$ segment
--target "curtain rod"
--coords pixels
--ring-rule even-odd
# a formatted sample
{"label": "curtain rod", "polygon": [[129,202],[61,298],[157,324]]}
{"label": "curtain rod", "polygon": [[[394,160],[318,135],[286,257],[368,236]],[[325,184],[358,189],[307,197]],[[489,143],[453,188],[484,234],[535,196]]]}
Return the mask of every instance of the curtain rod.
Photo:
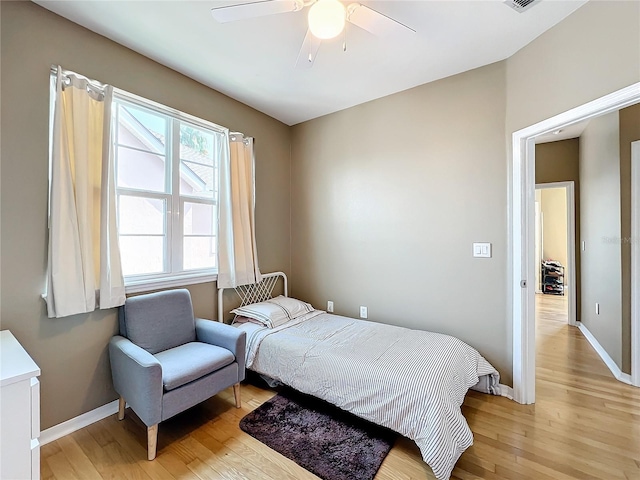
{"label": "curtain rod", "polygon": [[83,75],[76,72],[66,70],[60,66],[56,65],[52,65],[50,68],[50,72],[53,74],[58,74],[58,68],[60,68],[62,75],[67,77],[71,74],[86,80],[89,82],[96,84],[103,87],[107,85],[95,79],[91,79]]}
{"label": "curtain rod", "polygon": [[[187,121],[195,123],[207,128],[211,128],[222,133],[227,132],[231,135],[236,134],[246,136],[240,132],[229,132],[229,129],[225,127],[212,122],[181,111],[160,103],[126,91],[112,85],[114,93],[130,101],[154,106],[163,110],[168,110]],[[66,70],[60,66],[63,75],[68,77],[68,74],[76,75],[85,79],[89,82],[93,82],[103,87],[107,85],[95,80],[90,79],[76,72]],[[50,72],[57,75],[59,65],[51,65]]]}

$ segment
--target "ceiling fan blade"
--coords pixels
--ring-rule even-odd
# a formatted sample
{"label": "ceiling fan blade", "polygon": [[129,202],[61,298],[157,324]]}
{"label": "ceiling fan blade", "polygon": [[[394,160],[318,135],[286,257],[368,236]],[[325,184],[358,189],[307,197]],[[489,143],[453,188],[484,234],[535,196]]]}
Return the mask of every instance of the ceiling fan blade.
{"label": "ceiling fan blade", "polygon": [[282,13],[292,12],[300,9],[300,2],[295,0],[261,0],[248,3],[219,7],[211,8],[211,15],[220,23],[224,23],[264,16]]}
{"label": "ceiling fan blade", "polygon": [[359,3],[352,3],[347,8],[347,20],[357,26],[377,36],[386,36],[409,31],[416,33],[412,28],[397,21],[379,12]]}
{"label": "ceiling fan blade", "polygon": [[315,60],[317,53],[322,41],[311,34],[310,30],[307,30],[307,32],[298,56],[296,64],[296,68],[310,68],[313,64]]}

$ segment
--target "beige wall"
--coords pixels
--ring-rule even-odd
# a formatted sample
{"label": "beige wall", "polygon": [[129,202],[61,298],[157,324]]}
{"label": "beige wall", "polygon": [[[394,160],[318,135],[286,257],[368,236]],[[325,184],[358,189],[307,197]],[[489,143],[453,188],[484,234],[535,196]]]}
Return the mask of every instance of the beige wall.
{"label": "beige wall", "polygon": [[535,148],[535,180],[536,184],[552,183],[556,182],[569,181],[575,182],[575,188],[579,191],[579,138],[573,138],[549,143],[537,144]]}
{"label": "beige wall", "polygon": [[[504,127],[505,95],[505,63],[497,63],[335,113],[294,127],[292,150],[292,234],[293,293],[324,309],[327,300],[334,300],[336,313],[357,316],[359,304],[368,306],[370,320],[452,334],[472,344],[510,380],[511,364],[504,313],[506,230],[506,185]],[[492,259],[472,258],[472,242],[492,242],[494,254]]]}
{"label": "beige wall", "polygon": [[[621,203],[620,207],[621,219],[621,238],[626,239],[631,239],[631,143],[640,140],[640,104],[620,110],[619,114],[620,132],[620,183]],[[631,373],[631,242],[623,241],[621,245],[622,289],[622,372]]]}
{"label": "beige wall", "polygon": [[640,1],[596,1],[592,0],[551,29],[546,32],[507,60],[507,93],[506,130],[509,140],[513,132],[632,84],[640,81]]}
{"label": "beige wall", "polygon": [[[580,138],[580,184],[582,202],[581,207],[581,239],[587,245],[581,256],[582,278],[582,313],[581,320],[620,368],[622,364],[622,313],[620,221],[620,161],[619,120],[618,111],[607,115],[592,119]],[[600,304],[600,313],[596,314],[595,303]]]}
{"label": "beige wall", "polygon": [[543,217],[543,259],[547,260],[552,259],[560,262],[563,266],[568,267],[567,252],[567,214],[566,191],[564,188],[549,188],[541,190],[541,210]]}
{"label": "beige wall", "polygon": [[581,253],[580,246],[580,194],[579,171],[579,138],[565,140],[535,145],[535,184],[540,184],[569,181],[574,181],[574,189],[576,233],[575,245],[576,267],[576,312],[577,320],[581,319],[581,280],[580,257]]}
{"label": "beige wall", "polygon": [[[44,302],[39,298],[45,287],[47,224],[49,67],[56,64],[158,102],[256,137],[257,177],[257,238],[262,271],[290,270],[290,128],[281,123],[96,34],[53,14],[30,2],[1,2],[1,120],[2,124],[1,233],[1,320],[3,329],[10,329],[42,368],[42,429],[46,428],[93,409],[117,398],[111,384],[107,352],[107,342],[116,329],[115,310],[58,319],[46,319]],[[191,287],[196,315],[215,318],[215,285],[210,283]]]}

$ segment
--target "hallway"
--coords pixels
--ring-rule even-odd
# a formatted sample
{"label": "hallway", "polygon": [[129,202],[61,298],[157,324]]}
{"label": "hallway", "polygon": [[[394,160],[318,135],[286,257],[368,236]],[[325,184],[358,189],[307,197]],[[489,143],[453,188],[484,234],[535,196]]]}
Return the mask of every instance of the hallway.
{"label": "hallway", "polygon": [[592,474],[598,478],[626,478],[630,480],[640,479],[640,389],[618,382],[578,328],[569,326],[567,320],[567,297],[537,294],[536,300],[536,418],[543,414],[553,431],[544,442],[558,453],[574,457],[573,462],[588,465],[593,468]]}

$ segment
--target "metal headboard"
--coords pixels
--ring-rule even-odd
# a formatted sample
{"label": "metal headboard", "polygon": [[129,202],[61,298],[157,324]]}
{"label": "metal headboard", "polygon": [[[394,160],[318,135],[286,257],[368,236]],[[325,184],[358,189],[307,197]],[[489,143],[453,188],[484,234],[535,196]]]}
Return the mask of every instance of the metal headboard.
{"label": "metal headboard", "polygon": [[285,272],[271,272],[273,273],[262,274],[262,280],[258,283],[240,286],[233,288],[224,288],[218,289],[218,315],[217,320],[224,323],[224,314],[223,295],[225,290],[234,290],[241,302],[239,306],[243,306],[264,301],[270,299],[279,279],[282,278],[284,283],[284,296],[288,296],[288,281]]}

